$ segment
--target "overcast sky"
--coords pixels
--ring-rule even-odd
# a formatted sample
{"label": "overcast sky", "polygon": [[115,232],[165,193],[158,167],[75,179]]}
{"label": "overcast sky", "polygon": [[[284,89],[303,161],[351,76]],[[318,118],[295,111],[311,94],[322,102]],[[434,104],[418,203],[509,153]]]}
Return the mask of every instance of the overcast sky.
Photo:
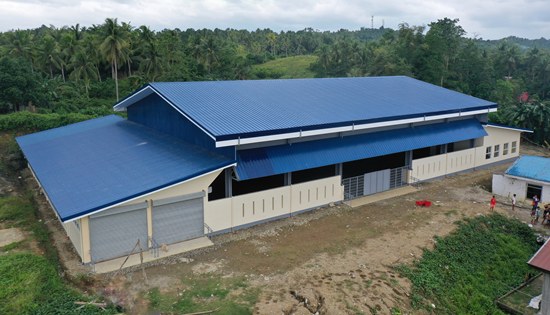
{"label": "overcast sky", "polygon": [[224,29],[229,28],[254,30],[258,28],[270,28],[275,31],[288,30],[299,30],[309,27],[322,31],[344,29],[355,30],[361,27],[371,27],[371,17],[374,16],[374,27],[383,26],[396,29],[399,23],[405,22],[411,25],[426,25],[443,17],[458,18],[468,37],[480,37],[484,39],[498,39],[512,35],[533,39],[542,37],[550,38],[550,1],[546,0],[385,0],[186,0],[96,0],[90,1],[74,0],[0,0],[0,31],[34,28],[50,24],[58,27],[76,25],[86,26],[103,23],[106,17],[117,18],[134,26],[146,25],[155,30],[179,28],[183,30],[190,28],[217,28]]}

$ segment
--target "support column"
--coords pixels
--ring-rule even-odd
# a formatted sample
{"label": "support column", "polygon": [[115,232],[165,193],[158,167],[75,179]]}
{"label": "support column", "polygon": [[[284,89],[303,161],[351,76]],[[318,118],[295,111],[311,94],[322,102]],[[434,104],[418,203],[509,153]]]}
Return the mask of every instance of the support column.
{"label": "support column", "polygon": [[90,236],[89,221],[89,217],[87,216],[80,219],[81,234],[82,246],[82,262],[85,263],[90,263],[91,261],[91,255]]}
{"label": "support column", "polygon": [[342,175],[343,173],[343,163],[337,163],[339,164],[335,164],[335,175]]}
{"label": "support column", "polygon": [[225,198],[229,198],[232,197],[232,180],[233,182],[232,174],[232,169],[230,168],[228,168],[224,170],[225,186]]}
{"label": "support column", "polygon": [[284,185],[287,186],[291,185],[292,183],[292,174],[290,171],[289,173],[285,173],[284,176]]}
{"label": "support column", "polygon": [[153,236],[153,221],[152,212],[153,204],[153,200],[150,199],[146,201],[147,203],[146,215],[147,219],[147,232],[148,238],[147,245],[148,243],[148,248],[152,248],[153,246],[152,240]]}
{"label": "support column", "polygon": [[410,170],[412,170],[412,169],[413,151],[411,150],[405,152],[405,165],[409,167],[407,168]]}

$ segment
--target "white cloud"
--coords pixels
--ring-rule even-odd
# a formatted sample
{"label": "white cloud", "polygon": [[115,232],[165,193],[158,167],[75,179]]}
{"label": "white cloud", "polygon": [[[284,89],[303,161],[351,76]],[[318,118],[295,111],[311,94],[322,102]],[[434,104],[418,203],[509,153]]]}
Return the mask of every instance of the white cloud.
{"label": "white cloud", "polygon": [[425,25],[445,17],[460,19],[460,25],[467,31],[469,36],[478,36],[489,39],[501,38],[510,35],[531,38],[548,37],[550,33],[550,19],[547,2],[542,0],[459,0],[447,1],[425,0],[290,0],[159,0],[155,1],[133,0],[96,0],[92,1],[76,0],[72,1],[56,0],[0,0],[0,31],[15,29],[35,28],[45,24],[60,27],[78,23],[84,26],[103,23],[106,17],[117,17],[119,21],[130,22],[135,26],[146,25],[157,30],[178,28],[182,29],[193,28],[229,28],[244,29],[270,28],[277,31],[284,30],[299,30],[308,27],[321,30],[354,29],[371,26],[371,16],[374,16],[374,27],[380,27],[383,22],[386,27],[397,28],[399,23],[405,22],[411,25]]}

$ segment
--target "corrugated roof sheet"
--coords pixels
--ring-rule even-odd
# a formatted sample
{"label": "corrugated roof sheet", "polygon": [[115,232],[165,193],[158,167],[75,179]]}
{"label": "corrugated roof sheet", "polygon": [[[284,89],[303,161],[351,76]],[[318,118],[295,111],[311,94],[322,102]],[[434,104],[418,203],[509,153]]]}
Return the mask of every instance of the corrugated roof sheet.
{"label": "corrugated roof sheet", "polygon": [[112,115],[20,137],[17,140],[34,172],[62,221],[69,220],[171,185],[232,164],[234,161],[178,139],[126,120],[117,116]]}
{"label": "corrugated roof sheet", "polygon": [[537,156],[529,156],[525,155],[516,160],[513,165],[509,167],[505,173],[509,175],[531,179],[546,182],[550,182],[550,158],[541,157]]}
{"label": "corrugated roof sheet", "polygon": [[528,264],[534,267],[544,271],[549,272],[550,270],[550,249],[549,240],[547,240],[535,254],[531,258],[528,262]]}
{"label": "corrugated roof sheet", "polygon": [[139,92],[150,93],[149,86],[170,102],[196,123],[213,135],[218,140],[222,140],[281,133],[383,121],[492,108],[498,107],[495,103],[477,98],[404,76],[373,77],[267,80],[192,82],[155,82],[121,101],[115,108],[124,107],[139,99]]}
{"label": "corrugated roof sheet", "polygon": [[244,180],[340,163],[379,156],[453,142],[482,137],[488,135],[478,121],[474,119],[464,120],[385,131],[338,138],[334,138],[275,146],[237,151],[237,164],[236,171],[240,180]]}
{"label": "corrugated roof sheet", "polygon": [[533,130],[512,126],[501,124],[489,122],[485,124],[488,126],[500,128],[509,129],[524,132],[533,133]]}

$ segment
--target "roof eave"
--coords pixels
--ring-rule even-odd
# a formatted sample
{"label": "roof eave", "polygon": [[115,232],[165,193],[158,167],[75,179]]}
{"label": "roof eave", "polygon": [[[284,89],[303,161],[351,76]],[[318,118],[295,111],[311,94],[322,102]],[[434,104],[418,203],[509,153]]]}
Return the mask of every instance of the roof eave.
{"label": "roof eave", "polygon": [[259,136],[243,137],[237,135],[232,138],[216,141],[216,147],[236,146],[240,145],[265,142],[280,140],[285,140],[310,136],[322,135],[342,132],[353,131],[368,129],[414,123],[438,120],[441,119],[455,118],[471,116],[481,114],[485,114],[497,111],[497,105],[495,104],[483,109],[464,111],[458,111],[452,113],[429,115],[418,117],[402,119],[382,121],[369,123],[357,124],[352,123],[342,126],[327,128],[323,128],[308,130],[301,130],[290,132],[275,134],[271,134]]}
{"label": "roof eave", "polygon": [[137,193],[133,195],[126,198],[123,198],[105,205],[101,205],[91,209],[82,211],[79,213],[70,216],[64,217],[59,217],[62,222],[65,223],[71,222],[112,208],[116,207],[128,202],[159,192],[195,179],[229,167],[232,167],[236,165],[236,161],[229,163],[223,163],[203,172],[194,174],[166,184],[152,189],[147,191]]}
{"label": "roof eave", "polygon": [[148,96],[157,92],[149,85],[151,84],[147,84],[114,105],[113,108],[114,111],[122,111],[126,110],[127,107],[138,101],[143,99]]}
{"label": "roof eave", "polygon": [[532,130],[521,128],[510,126],[499,125],[491,123],[488,123],[484,126],[490,127],[502,129],[511,130],[516,131],[529,133],[533,133],[534,131]]}

